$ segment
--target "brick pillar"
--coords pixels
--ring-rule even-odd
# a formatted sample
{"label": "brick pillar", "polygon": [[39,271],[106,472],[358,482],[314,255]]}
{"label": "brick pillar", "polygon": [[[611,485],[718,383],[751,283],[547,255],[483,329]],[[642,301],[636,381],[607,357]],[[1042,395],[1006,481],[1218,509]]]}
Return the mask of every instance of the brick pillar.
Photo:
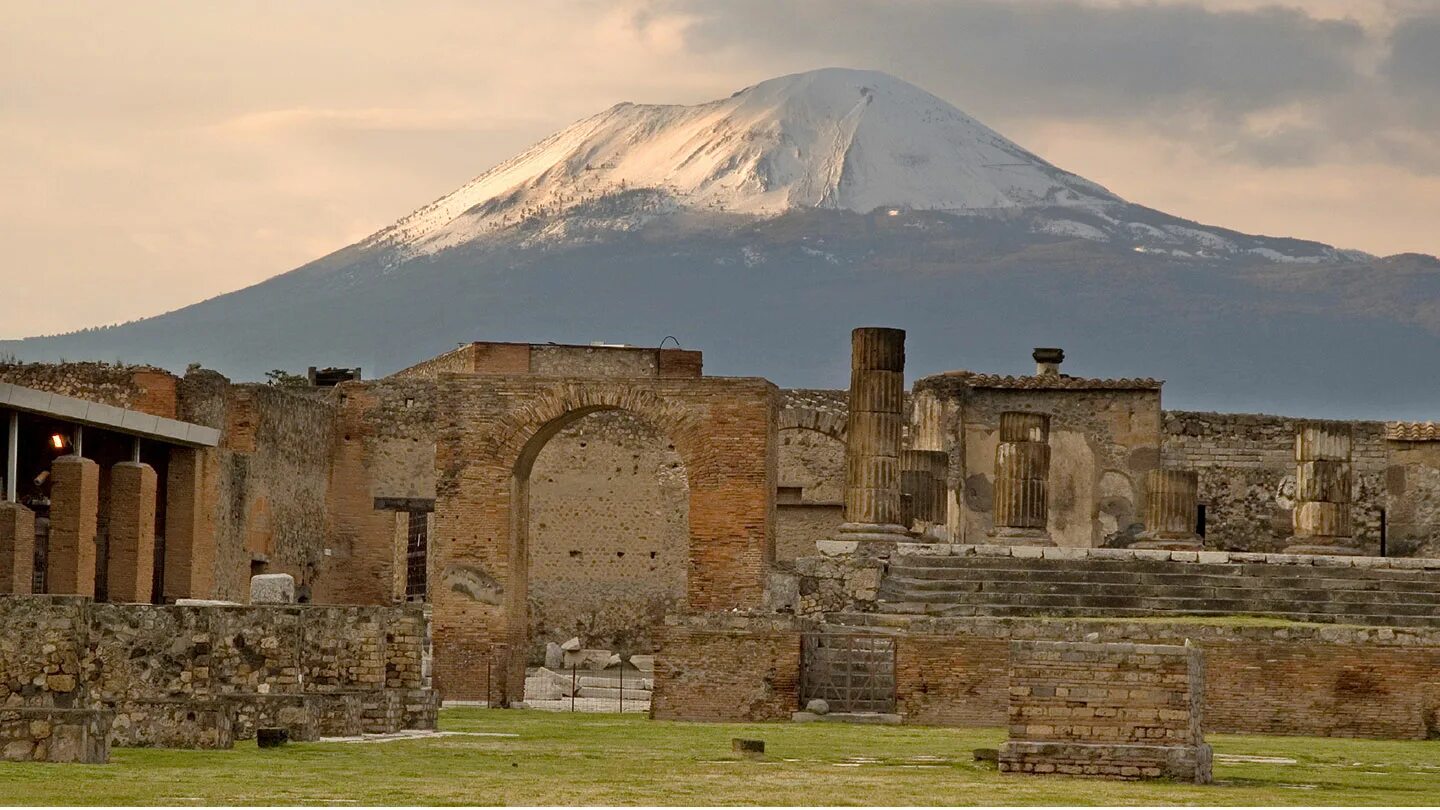
{"label": "brick pillar", "polygon": [[1200,550],[1203,546],[1201,538],[1195,531],[1198,484],[1198,474],[1193,470],[1151,469],[1146,475],[1146,496],[1144,518],[1145,530],[1131,547],[1176,550]]}
{"label": "brick pillar", "polygon": [[30,594],[32,590],[34,555],[34,513],[20,504],[6,501],[0,503],[0,593],[17,594]]}
{"label": "brick pillar", "polygon": [[1285,551],[1289,553],[1347,555],[1362,554],[1354,540],[1351,513],[1352,485],[1352,430],[1348,424],[1312,423],[1298,426],[1296,436],[1296,493],[1293,517],[1294,533]]}
{"label": "brick pillar", "polygon": [[1048,438],[1050,419],[1049,415],[1021,412],[1001,413],[999,442],[996,449],[994,496],[994,528],[991,534],[997,542],[1012,545],[1054,545],[1048,534],[1047,524],[1048,520],[1047,488],[1050,453]]}
{"label": "brick pillar", "polygon": [[96,544],[99,491],[99,467],[94,461],[74,455],[58,457],[52,464],[50,530],[47,563],[47,591],[51,593],[93,597],[95,592]]}
{"label": "brick pillar", "polygon": [[213,526],[207,515],[204,481],[205,451],[189,448],[172,447],[168,463],[167,480],[163,585],[164,597],[168,600],[183,598],[210,598],[213,594],[216,551]]}
{"label": "brick pillar", "polygon": [[846,451],[846,482],[844,519],[836,539],[887,545],[908,539],[906,527],[901,524],[901,495],[899,467],[904,389],[904,330],[863,326],[852,331],[852,373],[849,396]]}
{"label": "brick pillar", "polygon": [[125,462],[114,465],[111,472],[109,540],[107,575],[108,595],[111,602],[147,603],[151,601],[153,584],[157,476],[153,468],[143,463]]}

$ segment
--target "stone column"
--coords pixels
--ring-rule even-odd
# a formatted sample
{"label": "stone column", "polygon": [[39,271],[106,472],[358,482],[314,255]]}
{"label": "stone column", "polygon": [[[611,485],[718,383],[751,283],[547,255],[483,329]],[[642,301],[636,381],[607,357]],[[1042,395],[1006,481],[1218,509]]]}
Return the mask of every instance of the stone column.
{"label": "stone column", "polygon": [[108,594],[111,602],[148,603],[152,600],[154,563],[157,475],[153,468],[143,463],[125,462],[114,465],[111,472],[110,498],[109,549],[107,571]]}
{"label": "stone column", "polygon": [[205,451],[176,447],[170,450],[167,474],[163,589],[166,600],[182,598],[211,598],[214,589],[215,543],[212,523],[207,516],[205,489]]}
{"label": "stone column", "polygon": [[904,330],[863,326],[852,331],[852,373],[849,396],[846,453],[847,474],[843,523],[837,536],[839,540],[886,543],[890,544],[908,539],[907,530],[901,523],[899,460],[902,426],[904,355]]}
{"label": "stone column", "polygon": [[50,529],[47,562],[47,589],[48,593],[94,597],[95,592],[97,519],[98,513],[99,467],[94,461],[75,455],[58,457],[52,464]]}
{"label": "stone column", "polygon": [[1311,423],[1298,426],[1296,437],[1296,493],[1293,517],[1294,532],[1285,553],[1347,555],[1362,554],[1353,537],[1351,509],[1353,479],[1351,427],[1347,424]]}
{"label": "stone column", "polygon": [[931,526],[944,523],[946,519],[946,508],[944,500],[944,490],[948,465],[948,455],[940,450],[902,450],[899,457],[902,494],[910,496],[910,515],[914,522],[922,525],[919,530],[923,532]]}
{"label": "stone column", "polygon": [[32,592],[35,535],[35,519],[32,511],[19,503],[0,501],[0,593],[15,594],[28,594]]}
{"label": "stone column", "polygon": [[1152,469],[1146,474],[1146,496],[1144,518],[1145,530],[1131,547],[1139,548],[1201,551],[1203,541],[1195,531],[1198,493],[1198,473],[1192,470]]}
{"label": "stone column", "polygon": [[1001,413],[999,442],[996,450],[993,525],[992,535],[997,542],[1012,545],[1054,545],[1048,534],[1047,484],[1050,456],[1048,441],[1050,417],[1043,414],[1020,412]]}

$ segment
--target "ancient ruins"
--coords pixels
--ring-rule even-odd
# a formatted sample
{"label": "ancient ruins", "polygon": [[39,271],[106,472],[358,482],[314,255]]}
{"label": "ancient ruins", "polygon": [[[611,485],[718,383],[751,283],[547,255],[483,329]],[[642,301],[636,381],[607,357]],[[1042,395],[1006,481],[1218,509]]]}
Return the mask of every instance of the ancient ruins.
{"label": "ancient ruins", "polygon": [[[588,697],[669,719],[874,721],[1012,727],[1001,765],[1014,772],[1207,779],[1206,731],[1409,738],[1440,733],[1440,429],[1428,423],[1320,422],[1285,417],[1164,410],[1158,379],[1097,379],[1067,375],[1059,348],[1035,349],[1033,376],[950,371],[905,383],[905,332],[869,326],[853,331],[849,390],[783,390],[764,379],[705,376],[698,350],[473,342],[384,378],[364,380],[359,369],[317,369],[279,385],[237,383],[195,366],[180,377],[160,369],[89,363],[0,365],[0,419],[6,423],[0,531],[0,750],[7,759],[103,761],[110,746],[224,747],[274,726],[299,739],[434,727],[440,700],[541,707]],[[1121,694],[1095,686],[1104,671],[1156,683]],[[1295,625],[1194,620],[1266,615]],[[1031,720],[1063,704],[1064,723]]]}

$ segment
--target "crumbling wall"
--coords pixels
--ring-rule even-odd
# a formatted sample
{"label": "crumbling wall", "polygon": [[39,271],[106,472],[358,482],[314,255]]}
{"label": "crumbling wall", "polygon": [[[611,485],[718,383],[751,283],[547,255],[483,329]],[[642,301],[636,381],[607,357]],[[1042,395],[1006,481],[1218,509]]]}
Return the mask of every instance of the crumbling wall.
{"label": "crumbling wall", "polygon": [[101,362],[66,362],[62,363],[0,363],[0,381],[169,418],[177,418],[177,378],[164,370],[153,366],[114,364]]}
{"label": "crumbling wall", "polygon": [[1048,527],[1050,537],[1058,546],[1083,547],[1124,544],[1137,532],[1143,507],[1145,473],[1160,463],[1160,396],[1157,388],[1050,390],[1023,388],[963,389],[961,407],[952,411],[956,423],[946,429],[952,438],[950,483],[957,488],[960,509],[952,517],[951,533],[957,542],[982,543],[993,528],[994,470],[1000,415],[1008,410],[1041,413],[1051,416]]}
{"label": "crumbling wall", "polygon": [[653,652],[653,628],[684,599],[689,551],[689,489],[685,468],[672,442],[645,421],[623,410],[590,414],[569,425],[549,441],[537,456],[530,476],[529,613],[532,662],[540,663],[546,642],[561,642],[578,635],[586,647],[616,650],[624,654]]}
{"label": "crumbling wall", "polygon": [[1392,441],[1387,442],[1389,462],[1385,473],[1386,551],[1387,556],[1440,557],[1440,441]]}
{"label": "crumbling wall", "polygon": [[799,708],[800,644],[803,623],[785,618],[714,614],[671,619],[661,630],[651,714],[654,719],[740,722],[748,721],[788,720]]}
{"label": "crumbling wall", "polygon": [[[1195,470],[1199,476],[1198,503],[1206,507],[1204,547],[1222,550],[1265,552],[1282,552],[1293,532],[1292,516],[1295,479],[1295,431],[1301,420],[1281,416],[1165,411],[1163,459],[1167,466]],[[1353,422],[1354,486],[1352,516],[1357,544],[1369,554],[1379,554],[1381,511],[1385,508],[1387,455],[1383,424],[1376,422]]]}
{"label": "crumbling wall", "polygon": [[326,546],[332,550],[314,595],[317,601],[336,603],[385,603],[404,596],[404,567],[397,565],[399,521],[409,519],[405,514],[375,509],[375,498],[435,499],[435,444],[438,425],[436,382],[422,378],[345,383],[337,387],[337,411],[333,439],[333,462],[325,507],[330,519]]}

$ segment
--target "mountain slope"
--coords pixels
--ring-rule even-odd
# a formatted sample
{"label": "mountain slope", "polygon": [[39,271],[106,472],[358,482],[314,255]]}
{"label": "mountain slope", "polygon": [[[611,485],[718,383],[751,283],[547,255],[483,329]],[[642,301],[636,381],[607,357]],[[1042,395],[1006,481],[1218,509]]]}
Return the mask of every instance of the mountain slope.
{"label": "mountain slope", "polygon": [[1166,377],[1168,405],[1338,416],[1425,418],[1440,392],[1440,375],[1420,374],[1440,349],[1440,264],[1428,256],[1376,258],[1314,242],[1250,235],[1202,225],[1132,204],[1035,156],[928,93],[882,73],[827,70],[770,80],[718,101],[693,106],[621,105],[579,122],[364,241],[258,285],[161,316],[118,327],[0,344],[22,358],[148,361],[178,369],[195,360],[248,379],[274,368],[361,364],[374,377],[473,339],[657,344],[667,333],[705,352],[709,373],[762,375],[791,386],[844,386],[848,329],[879,322],[909,328],[911,376],[958,367],[1023,373],[1031,345],[1064,345],[1074,374]]}

